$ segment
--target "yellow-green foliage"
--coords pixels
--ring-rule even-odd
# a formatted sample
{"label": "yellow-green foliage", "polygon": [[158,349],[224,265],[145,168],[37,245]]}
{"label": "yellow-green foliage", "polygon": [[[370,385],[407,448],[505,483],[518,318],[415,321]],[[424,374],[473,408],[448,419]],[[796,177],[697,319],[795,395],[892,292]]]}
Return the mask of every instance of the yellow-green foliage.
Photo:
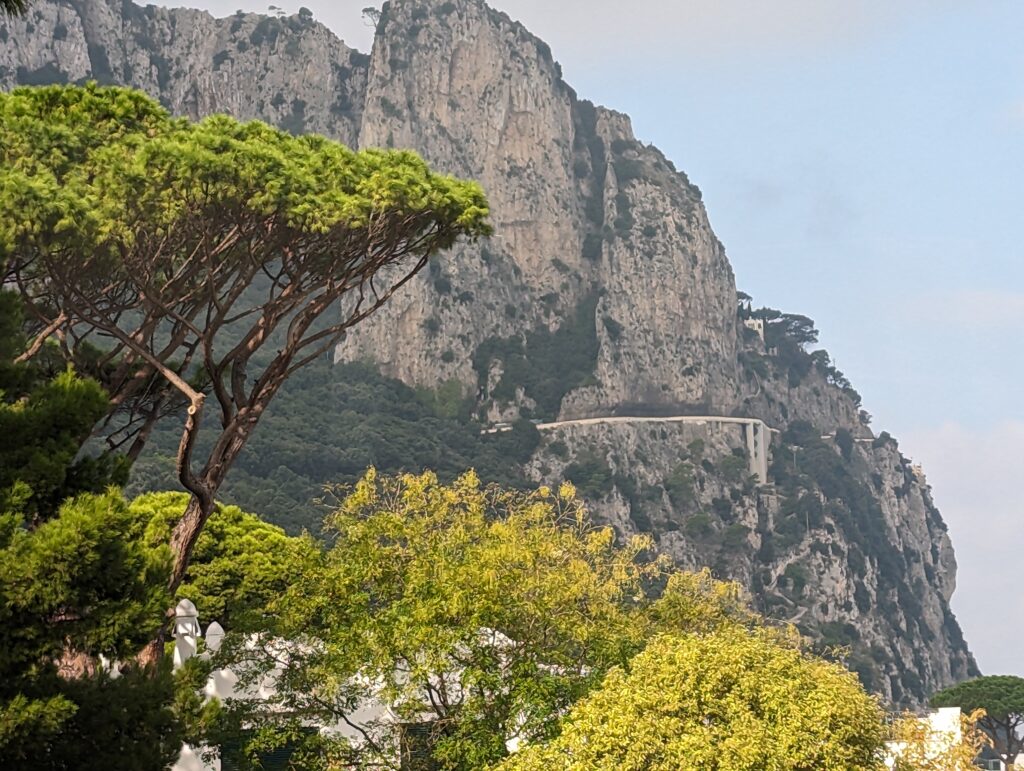
{"label": "yellow-green foliage", "polygon": [[959,732],[946,733],[933,728],[928,721],[910,713],[900,716],[893,724],[890,737],[893,759],[893,771],[973,771],[977,768],[975,762],[984,747],[992,745],[992,741],[978,726],[985,716],[985,711],[980,709],[968,714],[961,713],[958,726]]}
{"label": "yellow-green foliage", "polygon": [[795,646],[783,644],[777,634],[731,627],[709,635],[659,635],[625,668],[612,669],[601,687],[573,708],[559,737],[548,743],[528,747],[497,767],[502,771],[799,771],[806,769],[839,771],[881,769],[883,722],[879,705],[862,690],[855,676],[836,665],[812,657]]}
{"label": "yellow-green foliage", "polygon": [[445,486],[432,473],[386,479],[370,471],[327,521],[336,542],[317,571],[307,571],[275,608],[283,623],[282,635],[315,634],[327,650],[310,655],[294,697],[300,701],[315,682],[321,702],[330,692],[340,712],[353,691],[352,677],[356,672],[381,684],[384,701],[400,705],[399,712],[411,720],[425,711],[446,727],[436,750],[450,768],[476,768],[504,755],[504,736],[517,726],[527,736],[545,736],[554,726],[558,713],[588,688],[596,674],[629,657],[643,632],[635,622],[644,580],[660,572],[661,563],[640,557],[652,544],[644,537],[617,548],[611,529],[592,527],[571,486],[528,493],[483,487],[472,472]]}
{"label": "yellow-green foliage", "polygon": [[710,633],[736,626],[755,627],[764,621],[749,609],[746,596],[738,583],[715,580],[707,568],[697,572],[671,572],[665,590],[644,615],[644,628],[647,635],[658,633]]}
{"label": "yellow-green foliage", "polygon": [[[445,769],[478,769],[505,757],[508,736],[541,742],[555,735],[563,712],[599,683],[611,667],[626,664],[658,630],[714,631],[724,626],[740,627],[753,621],[737,585],[714,581],[708,572],[669,575],[668,563],[651,555],[651,540],[640,536],[617,546],[612,529],[593,525],[570,484],[556,491],[544,488],[529,493],[483,486],[472,472],[445,486],[432,474],[383,477],[371,470],[343,499],[327,524],[335,542],[316,567],[310,566],[271,609],[277,623],[272,634],[295,640],[317,640],[294,654],[276,711],[318,715],[333,721],[350,714],[356,699],[366,694],[392,705],[404,720],[433,722],[432,752]],[[375,743],[364,747],[358,763],[387,762],[397,740],[393,724],[366,726]],[[662,596],[653,606],[645,590],[666,583]],[[256,719],[273,722],[276,712]]]}
{"label": "yellow-green foliage", "polygon": [[[235,632],[252,627],[260,628],[267,604],[298,579],[306,562],[314,558],[319,547],[308,537],[288,537],[283,530],[231,505],[218,505],[201,533],[194,550],[184,582],[177,590],[177,597],[194,601],[204,624],[218,619],[229,631]],[[167,543],[174,525],[184,512],[188,501],[188,494],[164,492],[143,495],[130,503],[130,511],[138,517],[148,519],[145,535],[146,542],[155,547]]]}

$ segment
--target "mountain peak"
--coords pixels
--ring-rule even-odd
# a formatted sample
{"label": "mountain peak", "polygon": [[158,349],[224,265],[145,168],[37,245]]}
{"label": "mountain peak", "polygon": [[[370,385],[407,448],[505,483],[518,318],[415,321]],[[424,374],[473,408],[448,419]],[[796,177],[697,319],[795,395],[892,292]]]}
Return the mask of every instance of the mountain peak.
{"label": "mountain peak", "polygon": [[[892,441],[871,435],[853,388],[822,354],[808,352],[791,315],[769,314],[758,323],[738,300],[732,269],[711,227],[699,191],[660,151],[635,140],[628,116],[586,102],[565,84],[549,47],[518,22],[478,0],[394,0],[383,7],[371,54],[357,52],[305,13],[285,18],[244,13],[221,19],[197,11],[160,9],[111,0],[37,0],[25,20],[0,19],[0,86],[93,79],[135,86],[156,95],[174,112],[195,118],[216,111],[265,120],[295,133],[318,132],[354,146],[409,147],[438,168],[482,182],[491,204],[494,237],[436,259],[378,314],[356,328],[335,355],[339,361],[371,361],[382,374],[420,388],[444,405],[432,425],[468,408],[478,417],[457,428],[472,435],[526,418],[543,425],[520,433],[530,454],[519,470],[534,483],[574,479],[599,517],[622,533],[650,532],[664,552],[686,567],[706,565],[749,586],[759,608],[825,643],[851,646],[851,664],[872,689],[897,702],[920,703],[928,693],[977,670],[947,603],[956,579],[952,547],[927,488]],[[307,479],[314,497],[322,458],[289,468],[290,479]],[[750,462],[771,460],[752,480]],[[393,422],[373,427],[385,438]]]}

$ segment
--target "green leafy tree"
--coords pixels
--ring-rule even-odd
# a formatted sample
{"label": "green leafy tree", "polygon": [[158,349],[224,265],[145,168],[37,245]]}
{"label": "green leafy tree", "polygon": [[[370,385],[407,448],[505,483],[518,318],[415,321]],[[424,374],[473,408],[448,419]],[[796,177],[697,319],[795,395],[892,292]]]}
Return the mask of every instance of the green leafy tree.
{"label": "green leafy tree", "polygon": [[968,714],[980,709],[986,712],[977,723],[992,739],[993,747],[1011,770],[1017,757],[1024,749],[1024,740],[1021,736],[1021,728],[1024,723],[1024,678],[1007,675],[982,676],[939,691],[931,697],[930,702],[933,707],[959,707]]}
{"label": "green leafy tree", "polygon": [[[259,714],[237,714],[237,722],[288,729],[285,716],[317,714],[330,723],[350,721],[363,739],[336,752],[346,763],[389,765],[399,757],[403,734],[389,721],[357,716],[366,699],[391,706],[401,723],[425,726],[424,748],[441,768],[478,769],[505,756],[507,739],[540,740],[552,736],[565,709],[596,685],[611,666],[625,664],[656,630],[710,631],[752,620],[738,586],[714,581],[708,573],[667,575],[665,561],[649,556],[650,540],[641,536],[617,547],[612,530],[593,526],[570,484],[557,491],[520,492],[482,486],[472,473],[446,486],[433,475],[381,477],[371,470],[329,518],[329,533],[335,544],[314,567],[309,567],[271,609],[276,622],[267,638],[294,640],[276,699]],[[239,651],[253,680],[280,666],[280,654],[255,662],[249,645]],[[644,590],[655,584],[665,587],[653,603]]]}
{"label": "green leafy tree", "polygon": [[[233,632],[258,629],[266,623],[264,616],[268,604],[301,578],[305,566],[316,557],[320,547],[308,537],[288,537],[282,529],[234,506],[218,504],[198,540],[184,580],[177,590],[177,598],[187,598],[194,602],[203,622],[218,621]],[[162,492],[143,495],[132,501],[129,508],[136,516],[148,520],[144,540],[154,549],[166,544],[170,533],[187,502],[187,493]]]}
{"label": "green leafy tree", "polygon": [[79,453],[96,423],[109,409],[109,400],[98,382],[78,376],[58,361],[40,359],[30,364],[15,362],[25,343],[21,330],[23,322],[21,303],[16,293],[0,291],[0,511],[33,524],[53,515],[64,500],[81,492],[102,492],[108,484],[124,482],[127,466],[111,455],[79,457]]}
{"label": "green leafy tree", "polygon": [[[441,249],[488,232],[486,199],[478,185],[435,174],[411,151],[353,151],[319,136],[295,137],[258,122],[243,123],[217,115],[196,123],[173,118],[152,99],[136,91],[91,85],[24,88],[0,96],[0,192],[0,275],[20,289],[33,329],[24,359],[37,355],[49,339],[57,339],[65,356],[102,381],[112,399],[110,446],[127,448],[128,459],[137,458],[157,421],[179,405],[187,409],[176,461],[179,482],[190,494],[189,504],[170,535],[174,564],[169,586],[176,590],[223,480],[279,388],[290,375],[331,348],[352,327],[382,305]],[[215,404],[216,420],[200,420],[209,396]],[[211,426],[209,442],[198,443],[203,426]]]}
{"label": "green leafy tree", "polygon": [[772,633],[731,627],[711,635],[659,636],[625,667],[611,670],[601,687],[571,710],[560,735],[548,743],[529,746],[497,767],[503,771],[617,771],[621,769],[643,769],[647,771],[750,771],[882,769],[883,714],[877,702],[863,691],[854,675],[836,665],[816,659]]}
{"label": "green leafy tree", "polygon": [[676,571],[670,572],[664,591],[645,610],[639,622],[645,640],[657,634],[711,634],[734,628],[756,629],[763,625],[764,620],[750,610],[748,597],[737,583],[714,579],[710,570],[706,568],[697,572]]}
{"label": "green leafy tree", "polygon": [[174,703],[181,685],[172,674],[169,661],[164,661],[155,672],[132,667],[115,678],[103,672],[59,681],[60,692],[75,708],[74,714],[62,724],[58,734],[31,748],[25,768],[60,771],[132,771],[169,768],[179,757],[184,734],[181,712]]}
{"label": "green leafy tree", "polygon": [[146,691],[132,693],[128,683],[113,685],[108,674],[94,671],[97,656],[129,659],[158,627],[168,600],[165,584],[170,562],[166,547],[156,551],[144,547],[141,536],[146,521],[133,517],[119,494],[86,495],[67,501],[53,517],[30,530],[10,510],[0,515],[0,739],[0,752],[13,764],[34,762],[33,768],[65,768],[55,758],[75,756],[74,739],[89,725],[91,734],[113,736],[98,729],[103,714],[113,722],[128,709],[148,713],[153,720],[140,721],[97,757],[97,764],[115,748],[136,760],[178,752],[181,743],[163,709],[173,695],[169,672],[160,670]]}
{"label": "green leafy tree", "polygon": [[105,489],[123,477],[124,465],[110,456],[78,457],[94,425],[110,406],[99,383],[79,376],[45,354],[26,364],[14,361],[25,347],[19,297],[0,291],[0,752],[6,767],[44,769],[161,768],[176,757],[181,742],[178,719],[171,709],[174,685],[167,666],[145,674],[129,667],[116,679],[96,666],[98,657],[129,659],[155,633],[170,598],[166,589],[171,559],[167,547],[149,548],[141,538],[150,518],[136,516],[116,491]]}

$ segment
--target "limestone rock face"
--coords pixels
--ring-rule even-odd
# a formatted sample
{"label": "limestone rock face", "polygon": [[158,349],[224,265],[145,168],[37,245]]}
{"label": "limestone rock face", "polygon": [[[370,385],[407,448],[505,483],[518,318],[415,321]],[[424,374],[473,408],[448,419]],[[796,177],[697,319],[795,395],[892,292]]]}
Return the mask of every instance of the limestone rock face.
{"label": "limestone rock face", "polygon": [[218,20],[205,11],[139,6],[122,0],[66,0],[34,3],[24,19],[0,19],[0,88],[8,89],[16,85],[92,80],[141,88],[156,97],[174,113],[196,118],[215,112],[226,112],[243,119],[260,118],[292,130],[325,133],[353,145],[356,141],[365,85],[367,56],[348,47],[324,26],[304,17],[276,18],[244,13]]}
{"label": "limestone rock face", "polygon": [[[735,401],[735,290],[731,269],[709,225],[697,190],[655,150],[637,143],[627,117],[580,101],[564,82],[547,46],[506,16],[474,0],[434,4],[394,0],[382,16],[372,55],[360,134],[360,146],[413,147],[437,168],[480,180],[491,201],[496,236],[486,244],[450,255],[381,313],[379,321],[356,330],[340,356],[375,356],[390,374],[424,386],[438,383],[438,362],[448,350],[455,355],[440,377],[460,379],[469,389],[478,384],[471,356],[487,338],[503,338],[536,327],[556,329],[590,293],[600,292],[595,308],[601,339],[592,384],[573,392],[562,406],[562,414],[583,415],[637,401],[665,404]],[[436,291],[451,284],[458,292]],[[623,331],[612,338],[607,328]]]}
{"label": "limestone rock face", "polygon": [[176,113],[196,118],[216,111],[266,120],[291,131],[323,133],[353,146],[410,147],[439,169],[481,181],[492,205],[494,237],[439,257],[373,318],[356,328],[335,355],[339,359],[372,358],[387,375],[427,388],[459,383],[487,422],[529,417],[542,422],[611,415],[715,415],[759,418],[775,430],[768,485],[751,480],[738,427],[712,423],[568,425],[546,429],[526,472],[538,482],[577,477],[598,516],[622,532],[651,531],[661,548],[687,567],[706,565],[749,586],[756,606],[769,616],[790,621],[823,642],[851,646],[850,663],[873,689],[898,703],[919,703],[932,691],[977,671],[948,603],[955,584],[955,562],[948,536],[924,479],[899,452],[894,440],[871,433],[854,394],[826,365],[802,352],[791,361],[739,323],[735,280],[723,248],[712,231],[698,189],[655,148],[636,141],[628,117],[582,100],[565,82],[547,44],[480,0],[393,0],[385,5],[370,55],[355,51],[307,15],[277,18],[243,13],[217,20],[205,12],[137,6],[126,0],[36,0],[25,19],[0,18],[0,87],[93,79],[143,88]]}
{"label": "limestone rock face", "polygon": [[735,453],[745,442],[738,426],[726,424],[659,423],[570,425],[543,431],[545,441],[528,468],[535,480],[552,483],[578,469],[583,479],[595,479],[595,467],[605,466],[606,485],[589,483],[583,493],[599,501],[598,512],[621,533],[653,532],[660,549],[685,567],[711,566],[716,574],[732,578],[751,588],[756,608],[766,616],[790,622],[826,643],[852,647],[847,662],[872,689],[897,702],[918,703],[940,683],[960,681],[977,671],[948,604],[955,586],[956,564],[948,534],[919,470],[912,468],[891,439],[855,439],[846,459],[831,437],[808,449],[776,440],[770,481],[791,476],[790,451],[798,464],[816,463],[839,473],[820,473],[818,482],[787,491],[788,484],[756,486],[746,477],[746,460]]}

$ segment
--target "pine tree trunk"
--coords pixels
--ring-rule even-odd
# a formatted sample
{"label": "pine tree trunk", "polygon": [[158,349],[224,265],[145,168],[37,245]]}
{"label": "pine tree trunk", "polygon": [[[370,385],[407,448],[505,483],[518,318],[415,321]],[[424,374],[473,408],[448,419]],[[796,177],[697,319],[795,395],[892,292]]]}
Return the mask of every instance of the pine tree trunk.
{"label": "pine tree trunk", "polygon": [[[205,523],[213,510],[213,498],[209,496],[206,506],[197,495],[192,495],[184,513],[172,533],[170,544],[174,561],[168,587],[172,597],[182,582],[187,570],[192,550]],[[165,619],[153,638],[137,656],[138,663],[144,667],[155,667],[164,655],[165,646],[176,614],[173,605],[167,612]]]}
{"label": "pine tree trunk", "polygon": [[213,495],[205,496],[206,500],[201,500],[199,496],[193,494],[183,515],[175,527],[171,535],[170,546],[174,560],[172,571],[168,586],[173,595],[183,580],[188,567],[192,551],[204,525],[212,512],[214,507]]}

